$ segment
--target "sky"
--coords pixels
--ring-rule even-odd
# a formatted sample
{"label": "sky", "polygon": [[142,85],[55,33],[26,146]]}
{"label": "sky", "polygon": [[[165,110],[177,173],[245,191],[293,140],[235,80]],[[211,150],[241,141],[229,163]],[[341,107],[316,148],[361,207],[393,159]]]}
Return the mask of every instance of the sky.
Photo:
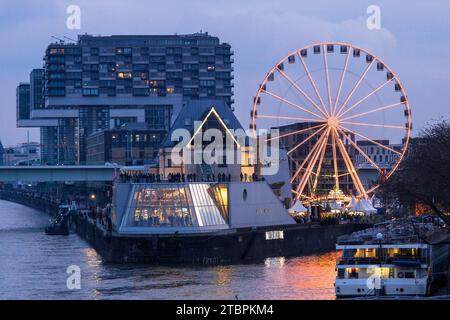
{"label": "sky", "polygon": [[[19,82],[28,82],[30,70],[42,66],[42,59],[47,45],[54,40],[51,36],[75,38],[82,33],[97,35],[138,34],[182,34],[206,31],[231,45],[234,51],[235,103],[236,114],[246,128],[249,121],[252,100],[261,81],[266,73],[278,60],[289,52],[314,42],[329,41],[340,41],[349,42],[365,48],[382,58],[399,76],[407,92],[413,116],[413,136],[428,123],[441,118],[450,118],[450,5],[450,1],[398,1],[362,0],[356,1],[318,0],[310,1],[288,0],[267,1],[261,0],[192,0],[188,1],[118,0],[27,0],[17,0],[0,2],[0,36],[2,47],[0,54],[0,140],[7,146],[26,141],[28,130],[32,141],[39,141],[39,131],[35,129],[16,128],[16,105],[15,89]],[[69,5],[78,5],[81,9],[81,30],[69,30],[66,26],[67,15],[66,10]],[[366,10],[372,4],[381,8],[381,29],[369,30],[365,24],[369,15]]]}

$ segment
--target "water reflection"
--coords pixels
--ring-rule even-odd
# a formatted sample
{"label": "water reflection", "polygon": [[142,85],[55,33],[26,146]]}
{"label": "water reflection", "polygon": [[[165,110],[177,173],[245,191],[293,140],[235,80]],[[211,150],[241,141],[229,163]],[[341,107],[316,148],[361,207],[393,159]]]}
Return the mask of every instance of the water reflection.
{"label": "water reflection", "polygon": [[[266,259],[263,263],[212,267],[186,266],[180,267],[158,266],[118,265],[103,264],[99,255],[75,234],[65,237],[49,237],[42,232],[48,221],[48,216],[34,210],[18,205],[0,201],[0,257],[0,266],[1,284],[0,299],[231,299],[334,299],[333,281],[336,255],[332,253],[291,259],[279,258]],[[73,264],[81,267],[81,290],[68,290],[66,286],[67,274],[67,267]]]}

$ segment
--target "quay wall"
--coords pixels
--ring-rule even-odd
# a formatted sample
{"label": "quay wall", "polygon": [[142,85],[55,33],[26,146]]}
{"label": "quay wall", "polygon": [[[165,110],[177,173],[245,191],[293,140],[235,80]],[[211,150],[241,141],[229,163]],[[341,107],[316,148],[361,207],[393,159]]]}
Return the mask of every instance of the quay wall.
{"label": "quay wall", "polygon": [[[199,236],[176,235],[164,236],[160,235],[127,237],[119,236],[109,233],[96,221],[84,216],[77,216],[71,222],[71,227],[84,239],[92,245],[106,262],[117,263],[174,263],[211,265],[261,261],[268,257],[290,257],[334,251],[337,237],[368,227],[364,225],[346,224],[325,226],[311,225],[275,226],[270,228],[244,229],[238,229],[231,233],[218,235],[210,234]],[[284,239],[278,240],[266,240],[266,231],[274,231],[284,230]]]}
{"label": "quay wall", "polygon": [[[312,254],[335,250],[336,237],[369,227],[367,225],[347,224],[323,226],[316,224],[302,224],[286,226],[278,226],[234,229],[229,232],[197,235],[193,236],[174,234],[170,235],[136,236],[120,236],[106,229],[101,223],[84,214],[79,213],[70,217],[70,228],[84,239],[101,255],[105,262],[118,263],[178,263],[211,265],[259,261],[267,257],[291,257]],[[0,199],[19,203],[49,213],[56,213],[59,205],[50,199],[37,198],[30,194],[25,195],[18,192],[0,191]],[[283,239],[266,240],[266,231],[283,231]]]}

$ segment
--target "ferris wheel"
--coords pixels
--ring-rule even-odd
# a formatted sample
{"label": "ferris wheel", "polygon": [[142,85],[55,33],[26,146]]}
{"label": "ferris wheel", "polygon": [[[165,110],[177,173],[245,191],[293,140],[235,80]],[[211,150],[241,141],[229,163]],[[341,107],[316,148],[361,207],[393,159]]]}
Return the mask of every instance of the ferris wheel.
{"label": "ferris wheel", "polygon": [[[292,190],[295,198],[304,201],[314,201],[321,198],[343,194],[360,198],[366,198],[379,186],[379,182],[389,178],[398,167],[404,156],[408,146],[412,127],[410,106],[405,90],[398,76],[378,57],[364,49],[348,43],[336,42],[324,42],[311,45],[295,50],[276,63],[265,76],[255,96],[251,113],[251,127],[255,138],[259,129],[269,130],[268,142],[279,138],[280,147],[286,149],[289,160]],[[275,134],[273,129],[278,129],[279,133]]]}

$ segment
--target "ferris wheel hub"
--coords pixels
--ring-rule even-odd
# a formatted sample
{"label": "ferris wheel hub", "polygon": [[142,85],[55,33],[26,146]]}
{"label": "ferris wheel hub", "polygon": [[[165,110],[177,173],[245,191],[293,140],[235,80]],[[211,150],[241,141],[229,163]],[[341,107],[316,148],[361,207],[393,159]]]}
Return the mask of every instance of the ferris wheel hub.
{"label": "ferris wheel hub", "polygon": [[330,117],[327,119],[327,123],[330,128],[335,128],[339,127],[339,122],[338,118],[334,117]]}

